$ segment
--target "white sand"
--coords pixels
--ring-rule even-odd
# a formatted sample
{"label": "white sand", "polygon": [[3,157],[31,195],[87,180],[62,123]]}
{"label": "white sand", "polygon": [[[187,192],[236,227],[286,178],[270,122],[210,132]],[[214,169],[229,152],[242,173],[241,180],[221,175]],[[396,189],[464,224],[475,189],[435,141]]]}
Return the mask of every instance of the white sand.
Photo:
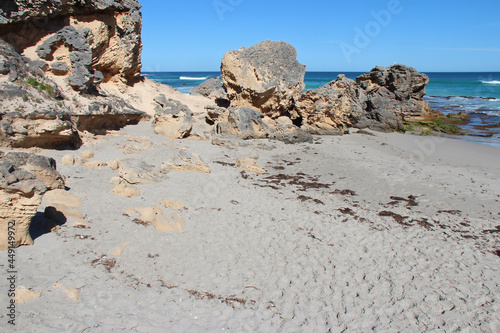
{"label": "white sand", "polygon": [[[170,172],[160,183],[139,185],[141,196],[123,197],[108,193],[115,186],[108,181],[119,173],[108,167],[88,168],[82,165],[67,166],[59,162],[66,151],[44,151],[40,153],[55,158],[71,192],[83,199],[83,205],[77,208],[90,228],[75,228],[71,216],[59,232],[39,236],[33,246],[16,249],[20,285],[35,291],[43,290],[41,296],[17,305],[19,311],[16,329],[20,332],[197,332],[207,331],[258,332],[389,332],[428,332],[433,331],[496,332],[500,331],[500,257],[492,252],[500,250],[499,233],[484,232],[500,225],[500,150],[459,141],[398,134],[353,134],[340,137],[316,137],[316,144],[286,145],[282,143],[260,140],[270,148],[212,146],[209,141],[180,140],[169,142],[152,131],[150,123],[145,122],[84,146],[74,154],[78,158],[83,150],[92,150],[95,156],[87,161],[108,161],[124,158],[138,158],[157,168],[184,148],[200,155],[210,168],[212,173]],[[183,233],[161,233],[152,225],[135,224],[132,217],[122,215],[129,208],[159,206],[165,218],[179,213],[186,221]],[[234,164],[238,157],[257,157],[257,164],[268,174],[243,173]],[[149,149],[126,155],[117,146],[132,144]],[[177,210],[160,205],[163,199],[184,202]],[[412,194],[418,204],[414,206],[390,196],[406,198]],[[6,251],[0,254],[0,270],[7,264]],[[1,293],[0,304],[7,305],[6,291]],[[394,214],[403,215],[405,225],[398,223]],[[140,143],[145,135],[153,144]],[[3,330],[6,310],[0,314]]]}

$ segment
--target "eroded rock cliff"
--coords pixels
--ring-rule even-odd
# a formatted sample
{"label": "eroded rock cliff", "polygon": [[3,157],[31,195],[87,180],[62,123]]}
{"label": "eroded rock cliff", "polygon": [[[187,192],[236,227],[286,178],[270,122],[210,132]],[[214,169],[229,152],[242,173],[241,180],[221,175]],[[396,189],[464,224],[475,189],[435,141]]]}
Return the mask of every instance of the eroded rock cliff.
{"label": "eroded rock cliff", "polygon": [[115,91],[124,92],[128,86],[140,79],[141,57],[141,16],[139,3],[133,0],[115,1],[107,0],[85,1],[34,1],[17,0],[3,1],[0,7],[0,113],[0,145],[13,148],[20,147],[69,148],[78,147],[81,142],[79,131],[99,133],[109,129],[117,129],[126,125],[134,124],[148,117],[144,111],[139,110]]}
{"label": "eroded rock cliff", "polygon": [[68,80],[76,88],[81,90],[86,89],[95,81],[112,81],[118,84],[126,84],[138,79],[140,75],[142,42],[141,37],[142,22],[139,3],[135,0],[70,0],[66,1],[50,0],[4,0],[0,6],[0,38],[11,44],[18,53],[23,53],[34,61],[38,57],[48,64],[45,68],[49,75],[69,75]]}

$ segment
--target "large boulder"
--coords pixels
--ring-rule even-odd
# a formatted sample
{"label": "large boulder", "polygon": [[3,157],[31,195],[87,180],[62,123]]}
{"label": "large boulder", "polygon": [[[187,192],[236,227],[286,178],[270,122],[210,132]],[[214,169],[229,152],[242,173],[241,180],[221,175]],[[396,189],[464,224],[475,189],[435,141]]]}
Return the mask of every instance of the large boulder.
{"label": "large boulder", "polygon": [[38,208],[42,200],[43,195],[47,190],[64,188],[64,181],[62,177],[56,170],[56,162],[51,158],[25,153],[11,153],[4,155],[0,152],[0,250],[5,250],[23,245],[29,245],[34,244],[29,232],[32,219],[36,214]]}
{"label": "large boulder", "polygon": [[305,87],[304,78],[306,67],[297,61],[297,52],[293,46],[282,41],[264,41],[256,45],[227,52],[224,56],[221,63],[221,75],[224,88],[232,107],[248,107],[253,108],[272,118],[276,118],[289,112],[301,95]]}
{"label": "large boulder", "polygon": [[373,113],[377,113],[386,115],[391,114],[402,120],[415,117],[419,117],[430,111],[430,107],[423,99],[425,92],[425,87],[429,81],[428,76],[415,70],[414,68],[399,64],[388,67],[377,66],[369,72],[359,76],[356,80],[358,84],[366,93],[368,97],[368,110]]}
{"label": "large boulder", "polygon": [[221,83],[221,77],[215,78],[210,78],[200,84],[196,87],[191,89],[189,95],[202,96],[212,99],[224,99],[227,97]]}
{"label": "large boulder", "polygon": [[245,140],[248,139],[253,139],[266,138],[268,135],[268,127],[263,120],[264,116],[261,112],[251,108],[245,107],[235,108],[231,107],[219,118],[215,128],[216,133],[223,136],[235,136]]}

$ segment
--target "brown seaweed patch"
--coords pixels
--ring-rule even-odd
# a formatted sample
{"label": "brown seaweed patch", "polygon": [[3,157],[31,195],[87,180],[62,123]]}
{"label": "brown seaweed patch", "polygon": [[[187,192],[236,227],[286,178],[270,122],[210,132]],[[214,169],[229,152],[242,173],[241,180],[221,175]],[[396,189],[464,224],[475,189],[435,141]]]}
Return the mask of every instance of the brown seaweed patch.
{"label": "brown seaweed patch", "polygon": [[350,208],[348,207],[344,207],[346,208],[342,208],[338,209],[342,214],[347,215],[355,216],[355,212]]}
{"label": "brown seaweed patch", "polygon": [[453,215],[459,215],[463,212],[459,210],[438,210],[437,213],[445,213]]}
{"label": "brown seaweed patch", "polygon": [[409,217],[407,216],[403,216],[399,214],[389,211],[382,211],[377,215],[385,217],[393,217],[396,222],[405,226],[411,226],[411,224],[407,223],[406,223],[403,221]]}
{"label": "brown seaweed patch", "polygon": [[249,300],[241,298],[235,297],[235,295],[225,296],[217,295],[209,292],[205,292],[194,290],[186,290],[189,294],[197,299],[207,299],[211,300],[214,299],[218,300],[223,303],[236,309],[237,308],[236,304],[245,305],[251,305],[255,304],[255,300]]}
{"label": "brown seaweed patch", "polygon": [[397,196],[391,196],[390,199],[394,201],[392,201],[386,204],[389,205],[395,205],[400,203],[401,202],[407,202],[406,207],[409,208],[416,206],[418,206],[418,203],[415,196],[411,195],[406,198],[401,197]]}
{"label": "brown seaweed patch", "polygon": [[494,229],[483,230],[482,233],[491,233],[489,234],[498,233],[500,232],[500,225],[496,226],[495,225]]}
{"label": "brown seaweed patch", "polygon": [[337,194],[345,196],[349,195],[351,196],[355,196],[357,195],[355,191],[347,189],[339,190],[340,189],[336,189],[333,191],[328,193],[333,194]]}
{"label": "brown seaweed patch", "polygon": [[91,262],[92,266],[96,267],[97,265],[101,265],[109,272],[111,272],[111,270],[116,264],[117,260],[114,258],[108,258],[106,254],[104,254],[99,258],[95,259]]}

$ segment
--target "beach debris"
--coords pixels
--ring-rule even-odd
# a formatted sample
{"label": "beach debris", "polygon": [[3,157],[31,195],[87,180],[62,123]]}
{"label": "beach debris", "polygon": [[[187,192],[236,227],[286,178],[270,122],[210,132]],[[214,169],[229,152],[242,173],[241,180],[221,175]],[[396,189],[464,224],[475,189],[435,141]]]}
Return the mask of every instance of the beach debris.
{"label": "beach debris", "polygon": [[107,254],[104,254],[100,257],[91,261],[91,265],[94,267],[99,266],[97,265],[102,265],[108,273],[111,273],[111,269],[116,265],[117,261],[115,258],[109,258]]}

